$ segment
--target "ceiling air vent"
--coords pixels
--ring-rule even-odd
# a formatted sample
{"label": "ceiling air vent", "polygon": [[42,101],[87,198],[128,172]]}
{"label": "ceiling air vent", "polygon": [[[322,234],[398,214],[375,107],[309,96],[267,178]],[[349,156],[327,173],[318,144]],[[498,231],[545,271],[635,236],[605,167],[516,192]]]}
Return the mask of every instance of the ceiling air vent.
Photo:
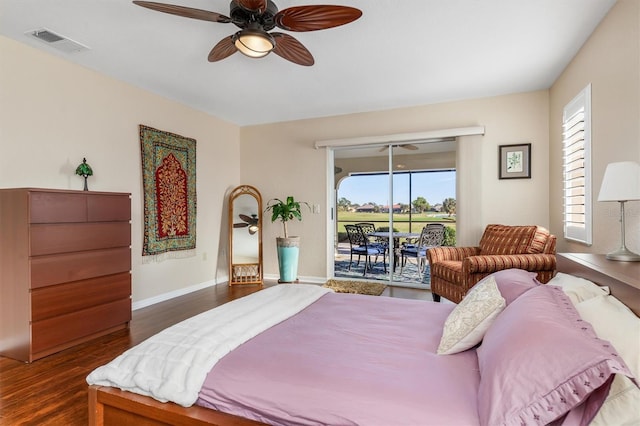
{"label": "ceiling air vent", "polygon": [[78,52],[89,49],[88,47],[81,44],[70,39],[45,28],[34,30],[25,33],[34,37],[39,40],[56,49],[68,53]]}

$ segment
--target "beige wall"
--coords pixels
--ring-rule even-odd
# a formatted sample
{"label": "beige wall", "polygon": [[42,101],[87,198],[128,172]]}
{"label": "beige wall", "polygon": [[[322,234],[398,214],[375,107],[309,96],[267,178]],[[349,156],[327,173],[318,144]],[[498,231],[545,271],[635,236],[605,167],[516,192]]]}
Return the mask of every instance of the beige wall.
{"label": "beige wall", "polygon": [[[0,187],[39,187],[65,189],[82,189],[82,178],[74,175],[75,167],[86,157],[95,174],[88,179],[91,190],[127,192],[132,193],[132,260],[133,298],[135,302],[215,281],[220,240],[226,241],[221,234],[224,195],[227,189],[239,183],[239,128],[213,117],[49,55],[0,36]],[[142,264],[142,223],[141,162],[138,128],[139,123],[197,139],[197,256],[179,260],[169,260],[153,264]],[[226,264],[222,263],[222,274],[226,275]]]}
{"label": "beige wall", "polygon": [[[557,235],[562,236],[561,208],[560,123],[562,106],[590,81],[593,85],[594,187],[598,190],[606,163],[628,159],[640,161],[640,30],[640,9],[638,0],[620,0],[550,90],[415,107],[242,128],[72,64],[0,36],[0,187],[37,187],[81,189],[82,179],[72,172],[85,155],[96,173],[89,181],[92,190],[132,192],[133,302],[148,300],[226,279],[226,235],[225,192],[238,183],[255,185],[266,200],[289,195],[320,206],[320,214],[305,213],[304,222],[291,224],[291,232],[303,238],[300,268],[300,278],[324,279],[328,260],[327,219],[329,177],[326,151],[314,149],[314,141],[423,131],[472,126],[485,126],[486,135],[460,138],[457,160],[459,183],[458,188],[460,218],[469,225],[459,241],[474,241],[487,223],[535,223],[547,226]],[[198,240],[197,257],[142,265],[142,204],[139,143],[137,134],[140,123],[197,139]],[[591,248],[559,240],[559,250],[606,252],[619,244],[617,206],[595,202],[594,244]],[[497,180],[498,145],[531,142],[532,146],[532,179]],[[281,234],[281,225],[265,222],[265,271],[268,277],[278,275],[274,237]],[[627,243],[639,252],[639,201],[629,206]]]}
{"label": "beige wall", "polygon": [[[597,198],[606,165],[611,162],[632,160],[640,162],[640,0],[619,0],[552,87],[550,93],[550,208],[551,230],[560,237],[558,241],[558,251],[605,253],[618,248],[620,243],[619,204],[598,202]],[[592,192],[593,214],[593,243],[591,247],[563,239],[562,200],[561,126],[563,107],[590,82],[592,86]],[[627,203],[626,237],[627,247],[636,252],[640,252],[640,200]]]}
{"label": "beige wall", "polygon": [[[291,224],[294,232],[302,237],[299,272],[300,278],[321,278],[326,276],[327,254],[327,229],[331,228],[326,219],[328,193],[326,152],[314,149],[314,141],[404,133],[472,126],[485,126],[484,137],[462,138],[461,144],[472,143],[480,145],[470,150],[462,146],[463,160],[476,162],[477,170],[469,178],[461,177],[462,171],[457,172],[464,192],[482,193],[477,204],[470,212],[469,222],[476,224],[468,230],[476,236],[487,223],[523,224],[534,223],[549,226],[548,203],[548,115],[548,91],[539,91],[498,97],[392,110],[247,127],[241,130],[241,143],[242,181],[260,189],[265,200],[293,195],[297,198],[320,206],[320,214],[306,213],[303,222]],[[532,179],[498,180],[498,144],[532,143]],[[277,276],[277,261],[274,238],[281,234],[281,225],[267,222],[265,228],[265,274]]]}

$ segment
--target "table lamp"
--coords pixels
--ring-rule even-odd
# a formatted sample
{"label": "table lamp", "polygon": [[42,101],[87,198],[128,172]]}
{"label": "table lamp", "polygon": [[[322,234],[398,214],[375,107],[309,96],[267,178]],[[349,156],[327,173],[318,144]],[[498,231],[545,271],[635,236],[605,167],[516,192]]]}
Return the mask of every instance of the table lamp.
{"label": "table lamp", "polygon": [[606,255],[606,259],[621,261],[640,261],[640,255],[628,250],[625,243],[625,219],[624,206],[626,201],[635,200],[640,200],[640,164],[632,161],[609,163],[606,168],[598,198],[598,201],[616,201],[620,203],[621,245],[619,249]]}

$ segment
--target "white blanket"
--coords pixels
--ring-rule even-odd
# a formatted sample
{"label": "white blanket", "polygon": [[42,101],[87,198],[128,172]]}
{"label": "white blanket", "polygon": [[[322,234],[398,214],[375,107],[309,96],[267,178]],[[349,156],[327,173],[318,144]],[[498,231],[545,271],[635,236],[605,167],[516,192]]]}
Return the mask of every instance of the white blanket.
{"label": "white blanket", "polygon": [[125,352],[109,363],[94,370],[86,379],[89,384],[110,386],[152,397],[162,402],[171,401],[186,407],[194,405],[201,387],[208,373],[219,360],[235,348],[267,329],[296,314],[332,290],[314,285],[295,284],[274,286],[228,303],[193,317],[166,329]]}

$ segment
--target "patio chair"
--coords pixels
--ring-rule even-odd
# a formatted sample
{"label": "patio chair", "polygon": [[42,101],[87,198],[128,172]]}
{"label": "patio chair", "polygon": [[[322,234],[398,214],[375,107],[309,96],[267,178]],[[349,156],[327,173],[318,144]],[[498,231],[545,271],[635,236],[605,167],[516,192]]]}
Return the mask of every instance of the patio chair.
{"label": "patio chair", "polygon": [[374,223],[363,222],[354,224],[359,227],[367,238],[369,246],[380,247],[388,248],[388,240],[384,238],[376,237],[371,236],[372,233],[376,232],[376,228]]}
{"label": "patio chair", "polygon": [[415,244],[407,244],[402,247],[400,251],[401,259],[401,268],[400,273],[402,273],[408,259],[415,257],[419,273],[422,274],[427,262],[427,251],[434,247],[441,246],[444,241],[444,224],[428,224],[422,228],[420,236]]}
{"label": "patio chair", "polygon": [[374,223],[362,222],[360,223],[356,223],[355,225],[361,228],[364,234],[368,235],[376,231]]}
{"label": "patio chair", "polygon": [[365,257],[363,276],[367,274],[367,270],[372,271],[373,267],[373,264],[370,257],[375,256],[374,262],[377,262],[379,254],[383,254],[383,263],[385,273],[386,271],[386,247],[371,245],[367,236],[362,230],[361,226],[353,225],[344,225],[349,239],[350,247],[350,255],[349,270],[351,270],[354,255],[358,255],[356,267],[359,265],[361,256]]}

